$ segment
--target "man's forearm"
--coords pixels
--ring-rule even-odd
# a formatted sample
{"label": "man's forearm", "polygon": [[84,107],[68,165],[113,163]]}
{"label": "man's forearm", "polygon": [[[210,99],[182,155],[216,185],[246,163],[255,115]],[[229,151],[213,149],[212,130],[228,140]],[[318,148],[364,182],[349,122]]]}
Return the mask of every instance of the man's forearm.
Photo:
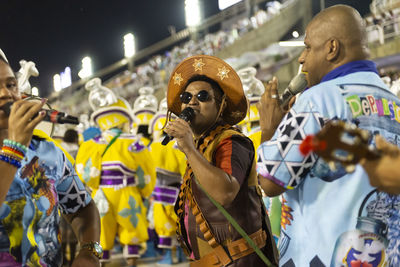
{"label": "man's forearm", "polygon": [[1,207],[3,202],[5,201],[8,190],[9,190],[14,178],[14,176],[17,170],[17,168],[8,163],[4,162],[0,162],[0,171],[2,175],[0,182],[0,207]]}
{"label": "man's forearm", "polygon": [[70,223],[81,244],[94,241],[100,241],[100,218],[98,210],[95,204],[92,200],[87,206],[79,210],[73,214],[64,215]]}

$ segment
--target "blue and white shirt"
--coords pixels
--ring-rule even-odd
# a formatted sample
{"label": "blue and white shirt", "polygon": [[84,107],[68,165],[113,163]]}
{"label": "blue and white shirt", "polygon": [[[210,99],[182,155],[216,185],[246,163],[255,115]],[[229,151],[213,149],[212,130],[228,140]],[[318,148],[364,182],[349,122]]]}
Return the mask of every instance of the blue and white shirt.
{"label": "blue and white shirt", "polygon": [[[321,83],[310,88],[301,95],[291,110],[283,119],[271,140],[263,143],[258,149],[257,170],[262,176],[287,189],[283,196],[280,239],[279,244],[281,266],[329,266],[336,242],[343,233],[355,229],[359,210],[365,215],[384,221],[389,229],[386,238],[390,241],[385,253],[389,256],[390,266],[400,266],[400,226],[399,222],[400,198],[382,193],[372,194],[371,198],[366,196],[375,189],[370,186],[367,175],[361,166],[357,166],[355,172],[348,174],[341,169],[335,172],[331,171],[325,162],[312,153],[304,157],[299,150],[299,146],[305,137],[319,132],[327,120],[338,119],[357,124],[361,128],[369,130],[373,134],[378,133],[394,144],[400,145],[400,100],[390,92],[376,73],[376,68],[369,70],[372,62],[368,61],[353,62],[353,67],[357,64],[366,67],[360,71],[348,71],[352,67],[351,63],[327,75]],[[365,199],[367,205],[361,205]]]}
{"label": "blue and white shirt", "polygon": [[10,253],[18,263],[24,266],[61,266],[62,261],[61,248],[61,237],[59,233],[59,209],[66,214],[77,212],[80,208],[85,207],[91,200],[90,196],[74,170],[73,165],[62,151],[51,140],[34,138],[22,163],[22,167],[18,169],[5,200],[0,208],[0,250],[1,258],[13,259],[6,255]]}

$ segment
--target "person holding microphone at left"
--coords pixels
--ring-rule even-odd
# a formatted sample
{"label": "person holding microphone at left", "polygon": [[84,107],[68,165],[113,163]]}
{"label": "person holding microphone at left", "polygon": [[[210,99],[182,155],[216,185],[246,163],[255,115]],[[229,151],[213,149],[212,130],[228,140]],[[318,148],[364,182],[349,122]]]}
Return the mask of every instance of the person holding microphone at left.
{"label": "person holding microphone at left", "polygon": [[[3,52],[0,49],[0,142],[2,146],[0,152],[0,173],[2,173],[0,181],[0,266],[12,267],[17,266],[61,266],[62,262],[61,243],[59,231],[59,209],[71,225],[79,240],[81,249],[72,266],[99,266],[102,250],[98,243],[100,236],[100,222],[97,208],[74,170],[72,157],[65,153],[48,135],[34,129],[43,119],[46,113],[41,110],[46,101],[45,99],[40,102],[28,101],[23,101],[20,95],[16,78]],[[9,102],[14,102],[9,116],[1,110],[2,106]]]}

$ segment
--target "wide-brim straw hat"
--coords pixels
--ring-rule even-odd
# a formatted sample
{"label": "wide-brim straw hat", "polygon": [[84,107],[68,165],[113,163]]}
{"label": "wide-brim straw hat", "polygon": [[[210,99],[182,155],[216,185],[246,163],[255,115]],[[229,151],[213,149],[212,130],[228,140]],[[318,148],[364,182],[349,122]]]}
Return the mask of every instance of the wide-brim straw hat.
{"label": "wide-brim straw hat", "polygon": [[188,57],[179,64],[172,73],[169,81],[167,95],[168,110],[178,116],[180,115],[182,102],[180,100],[180,95],[184,90],[188,80],[195,75],[204,75],[210,78],[219,84],[226,96],[226,101],[227,105],[222,115],[225,122],[234,125],[244,119],[246,115],[248,107],[248,103],[244,93],[241,81],[235,70],[228,64],[219,58],[207,55],[195,55],[197,56]]}

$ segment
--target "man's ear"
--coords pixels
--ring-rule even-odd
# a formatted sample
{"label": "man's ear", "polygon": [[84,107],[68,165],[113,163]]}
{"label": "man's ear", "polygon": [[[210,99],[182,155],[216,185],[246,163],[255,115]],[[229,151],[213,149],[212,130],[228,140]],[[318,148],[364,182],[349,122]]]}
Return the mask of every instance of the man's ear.
{"label": "man's ear", "polygon": [[325,48],[327,52],[326,59],[331,62],[336,60],[339,56],[340,50],[340,44],[339,40],[335,38],[332,38],[328,40],[325,45]]}

